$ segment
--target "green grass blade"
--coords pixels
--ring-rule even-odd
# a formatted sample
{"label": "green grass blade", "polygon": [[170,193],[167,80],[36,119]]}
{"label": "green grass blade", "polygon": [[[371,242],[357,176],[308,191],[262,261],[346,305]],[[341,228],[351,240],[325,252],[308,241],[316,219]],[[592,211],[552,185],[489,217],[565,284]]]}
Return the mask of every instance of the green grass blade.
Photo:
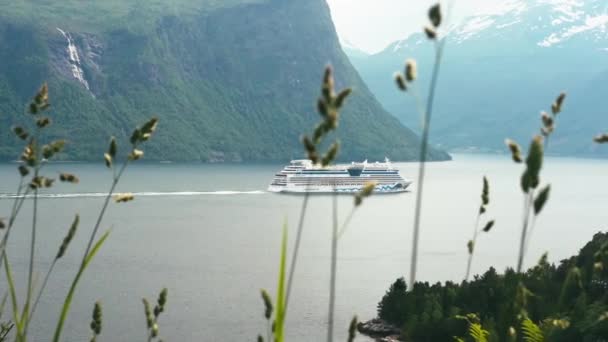
{"label": "green grass blade", "polygon": [[15,324],[17,328],[17,339],[19,341],[22,328],[18,313],[19,312],[17,299],[16,292],[13,279],[11,270],[6,253],[5,252],[3,259],[7,279],[13,312],[13,319]]}
{"label": "green grass blade", "polygon": [[4,293],[6,294],[2,297],[2,300],[0,304],[0,321],[1,321],[3,314],[5,305],[8,298],[8,293]]}
{"label": "green grass blade", "polygon": [[110,231],[107,231],[95,244],[85,258],[83,263],[73,281],[68,294],[64,302],[59,320],[53,338],[53,342],[59,342],[61,333],[70,308],[74,293],[80,279],[85,270],[90,262],[97,253],[109,235]]}
{"label": "green grass blade", "polygon": [[283,226],[283,232],[281,248],[280,264],[279,273],[277,293],[277,310],[276,319],[275,338],[275,342],[284,342],[284,330],[285,308],[285,270],[287,250],[287,226],[286,222]]}

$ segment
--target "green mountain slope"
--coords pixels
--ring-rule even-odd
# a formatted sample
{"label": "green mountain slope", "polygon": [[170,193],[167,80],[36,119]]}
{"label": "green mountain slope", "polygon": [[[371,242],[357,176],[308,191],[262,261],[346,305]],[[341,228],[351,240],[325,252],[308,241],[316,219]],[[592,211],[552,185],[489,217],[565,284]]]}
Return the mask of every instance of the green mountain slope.
{"label": "green mountain slope", "polygon": [[[23,107],[42,81],[49,81],[55,126],[51,134],[68,137],[74,142],[65,158],[85,160],[99,159],[109,136],[115,133],[123,142],[134,125],[155,113],[161,120],[159,134],[147,148],[147,158],[163,160],[244,161],[280,161],[303,156],[298,137],[318,120],[313,101],[318,97],[322,69],[328,62],[334,66],[338,87],[353,86],[355,91],[343,113],[339,135],[344,147],[340,155],[341,160],[390,158],[400,160],[416,159],[419,142],[416,135],[383,110],[361,80],[340,48],[327,6],[323,0],[298,1],[294,0],[219,0],[123,1],[23,0],[1,6],[11,10],[0,12],[0,108],[0,122],[4,128],[21,121]],[[13,147],[15,140],[5,129],[0,134],[0,159],[14,158],[18,153]],[[449,159],[446,153],[432,150],[430,159]]]}

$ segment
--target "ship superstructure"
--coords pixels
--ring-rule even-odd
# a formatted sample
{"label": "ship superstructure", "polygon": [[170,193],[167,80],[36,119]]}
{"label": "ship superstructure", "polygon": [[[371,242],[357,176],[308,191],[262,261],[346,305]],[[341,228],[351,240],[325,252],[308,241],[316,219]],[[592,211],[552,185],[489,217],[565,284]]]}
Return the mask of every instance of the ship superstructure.
{"label": "ship superstructure", "polygon": [[312,192],[316,193],[351,192],[358,192],[367,182],[376,182],[375,192],[385,193],[404,192],[411,183],[400,175],[399,170],[393,167],[388,159],[383,162],[368,163],[368,162],[346,164],[323,167],[314,164],[309,160],[293,160],[279,172],[275,176],[267,191],[274,192]]}

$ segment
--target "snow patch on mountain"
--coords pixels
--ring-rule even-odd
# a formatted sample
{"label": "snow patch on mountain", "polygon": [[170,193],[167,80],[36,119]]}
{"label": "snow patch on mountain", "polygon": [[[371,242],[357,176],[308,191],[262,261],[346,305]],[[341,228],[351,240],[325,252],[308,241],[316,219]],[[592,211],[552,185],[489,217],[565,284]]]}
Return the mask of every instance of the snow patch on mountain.
{"label": "snow patch on mountain", "polygon": [[582,24],[578,25],[571,26],[565,29],[559,33],[552,33],[542,41],[538,43],[539,46],[544,47],[549,47],[559,43],[581,33],[594,30],[598,30],[598,39],[601,33],[606,33],[607,28],[608,24],[608,14],[601,14],[603,15],[591,16],[587,16],[585,20]]}
{"label": "snow patch on mountain", "polygon": [[522,22],[522,19],[518,19],[504,24],[500,24],[495,27],[498,29],[502,29]]}
{"label": "snow patch on mountain", "polygon": [[573,22],[580,19],[586,13],[581,9],[584,5],[583,1],[571,0],[545,0],[539,2],[542,3],[548,4],[552,6],[552,10],[560,15],[559,19],[560,23],[563,22]]}
{"label": "snow patch on mountain", "polygon": [[457,41],[463,41],[468,39],[474,36],[492,25],[496,20],[488,16],[483,16],[474,18],[468,22],[460,29],[456,33],[458,37]]}
{"label": "snow patch on mountain", "polygon": [[529,9],[529,5],[526,1],[516,0],[505,1],[499,4],[494,4],[490,8],[480,9],[475,16],[471,17],[456,27],[450,32],[453,36],[456,43],[461,43],[476,36],[480,33],[490,28],[503,29],[517,24],[522,21],[522,15]]}
{"label": "snow patch on mountain", "polygon": [[413,35],[405,39],[397,41],[389,46],[388,48],[392,48],[392,51],[395,52],[405,49],[407,49],[413,46],[422,44],[427,39],[420,38],[420,34],[419,36],[418,34],[416,39],[416,35]]}
{"label": "snow patch on mountain", "polygon": [[407,48],[408,44],[407,44],[406,40],[399,40],[399,41],[395,43],[393,48],[393,52],[396,52],[402,49]]}
{"label": "snow patch on mountain", "polygon": [[[608,2],[604,0],[505,0],[497,4],[481,6],[474,16],[468,17],[460,22],[455,23],[442,33],[449,36],[451,42],[458,44],[477,39],[491,39],[495,41],[518,39],[526,44],[539,47],[546,48],[561,44],[568,40],[595,42],[600,42],[608,40]],[[408,38],[392,43],[387,47],[387,51],[397,52],[401,50],[414,48],[417,43],[424,41],[424,37],[412,35]]]}
{"label": "snow patch on mountain", "polygon": [[474,14],[477,16],[503,16],[508,14],[515,15],[520,14],[524,12],[528,9],[528,5],[526,1],[518,0],[510,0],[497,3],[492,2],[487,4],[488,8],[481,8]]}

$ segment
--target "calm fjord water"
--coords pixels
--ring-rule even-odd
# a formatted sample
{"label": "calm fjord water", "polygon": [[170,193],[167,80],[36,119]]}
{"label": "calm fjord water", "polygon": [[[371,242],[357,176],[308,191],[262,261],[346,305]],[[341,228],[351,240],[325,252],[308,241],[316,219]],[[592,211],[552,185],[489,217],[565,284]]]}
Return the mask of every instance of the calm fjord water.
{"label": "calm fjord water", "polygon": [[[271,194],[264,191],[273,175],[283,165],[220,165],[140,164],[128,169],[118,191],[142,193],[135,201],[120,205],[112,203],[101,229],[111,229],[112,233],[81,282],[65,332],[65,341],[85,341],[90,338],[88,326],[94,301],[101,300],[104,308],[103,339],[107,341],[144,341],[146,332],[141,297],[155,298],[162,287],[170,288],[166,313],[161,318],[161,335],[168,341],[247,341],[266,331],[259,288],[275,289],[282,222],[287,219],[291,248],[302,200],[301,196]],[[520,165],[514,165],[507,156],[455,155],[455,161],[429,164],[423,211],[419,278],[428,281],[461,280],[466,264],[466,242],[470,237],[480,199],[481,177],[487,174],[491,185],[491,200],[488,218],[495,218],[497,223],[493,231],[480,237],[473,269],[478,273],[493,265],[499,270],[515,265],[523,199],[519,186]],[[392,281],[408,272],[416,183],[411,193],[371,197],[357,212],[339,244],[337,315],[337,336],[344,341],[348,324],[353,313],[364,319],[373,318],[376,305]],[[533,264],[543,252],[548,251],[550,260],[555,261],[573,254],[599,230],[608,229],[608,160],[547,158],[541,181],[552,183],[551,199],[537,222],[527,262]],[[33,324],[32,341],[48,340],[46,333],[52,332],[71,280],[74,276],[89,233],[103,200],[90,194],[107,191],[111,174],[100,164],[59,164],[48,167],[50,175],[57,170],[73,172],[81,177],[79,185],[57,184],[50,192],[72,194],[63,198],[41,200],[36,272],[40,281],[76,213],[81,215],[81,226],[66,256],[57,266]],[[325,336],[328,293],[331,222],[331,196],[313,196],[310,203],[287,321],[288,341],[320,341]],[[25,288],[32,201],[27,201],[11,239],[9,253],[18,282]],[[13,193],[17,181],[16,166],[0,165],[0,194]],[[352,206],[352,197],[339,196],[339,215],[342,222]],[[405,177],[415,179],[417,163],[397,164]],[[11,199],[0,198],[0,216],[7,216]],[[0,282],[1,293],[7,285]]]}

